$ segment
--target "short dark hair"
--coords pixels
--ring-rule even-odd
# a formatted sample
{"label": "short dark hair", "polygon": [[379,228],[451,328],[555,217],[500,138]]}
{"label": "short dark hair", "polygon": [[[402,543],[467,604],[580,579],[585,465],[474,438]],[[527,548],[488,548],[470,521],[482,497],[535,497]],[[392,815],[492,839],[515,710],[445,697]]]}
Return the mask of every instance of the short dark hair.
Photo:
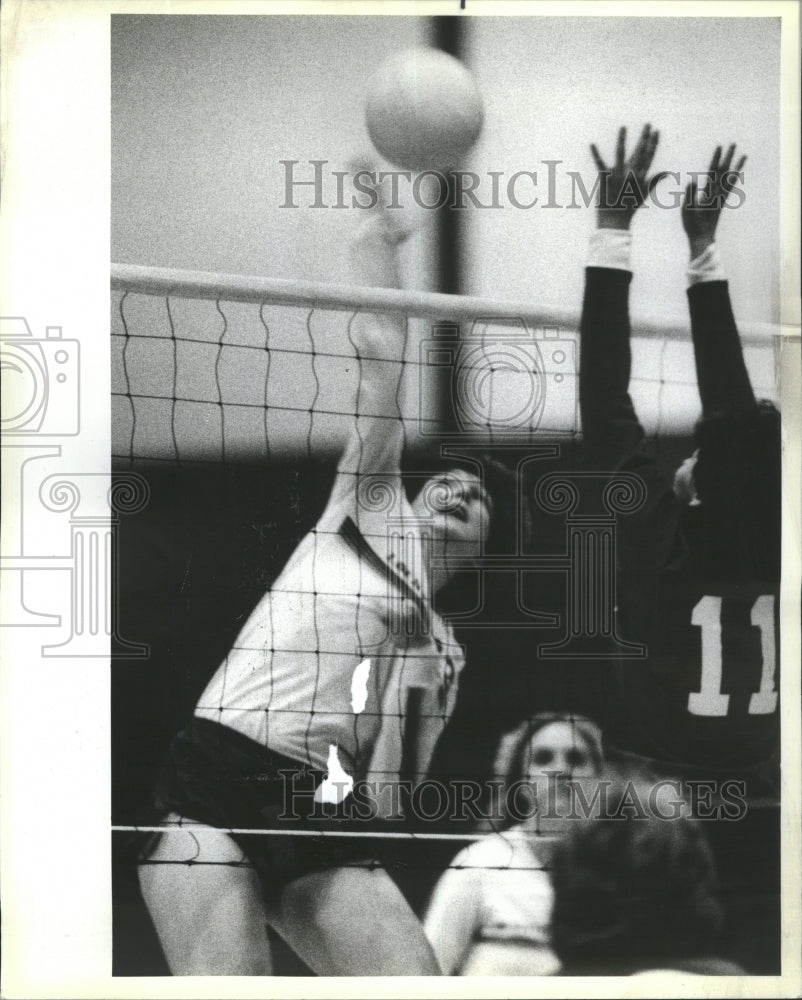
{"label": "short dark hair", "polygon": [[698,456],[694,471],[694,480],[700,503],[697,515],[708,561],[715,570],[746,579],[774,580],[780,577],[781,532],[781,424],[779,411],[771,402],[763,400],[751,406],[712,414],[698,422],[695,433]]}
{"label": "short dark hair", "polygon": [[666,967],[671,961],[712,955],[723,916],[715,894],[715,871],[711,849],[698,822],[686,815],[669,821],[652,815],[638,816],[619,808],[634,788],[642,803],[648,800],[651,786],[616,777],[607,792],[607,809],[600,815],[572,823],[552,852],[553,913],[552,918],[552,945],[567,974],[628,974],[642,969]]}
{"label": "short dark hair", "polygon": [[488,552],[509,552],[520,531],[519,542],[525,552],[531,532],[531,516],[515,471],[488,452],[479,454],[475,460],[468,457],[443,455],[439,446],[433,445],[424,449],[404,454],[402,461],[402,480],[409,499],[414,499],[426,480],[454,469],[460,469],[480,476],[492,502],[492,510],[486,548]]}

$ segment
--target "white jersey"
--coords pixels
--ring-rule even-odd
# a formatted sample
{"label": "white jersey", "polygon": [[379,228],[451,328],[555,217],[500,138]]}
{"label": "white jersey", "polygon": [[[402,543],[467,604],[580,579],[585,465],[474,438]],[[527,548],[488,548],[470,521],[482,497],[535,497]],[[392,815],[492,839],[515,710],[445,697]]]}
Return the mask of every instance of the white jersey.
{"label": "white jersey", "polygon": [[428,591],[426,525],[417,521],[403,492],[398,469],[402,439],[400,421],[360,421],[361,434],[353,437],[341,460],[329,503],[318,524],[301,542],[270,591],[261,599],[200,699],[194,714],[233,728],[277,753],[322,770],[342,769],[348,779],[418,779],[426,773],[436,743],[454,706],[458,676],[465,660],[450,627],[434,612]]}
{"label": "white jersey", "polygon": [[425,920],[425,930],[445,975],[552,975],[561,965],[551,949],[549,930],[553,901],[551,882],[544,860],[548,848],[541,838],[519,825],[501,834],[490,835],[466,848],[455,857],[434,890]]}

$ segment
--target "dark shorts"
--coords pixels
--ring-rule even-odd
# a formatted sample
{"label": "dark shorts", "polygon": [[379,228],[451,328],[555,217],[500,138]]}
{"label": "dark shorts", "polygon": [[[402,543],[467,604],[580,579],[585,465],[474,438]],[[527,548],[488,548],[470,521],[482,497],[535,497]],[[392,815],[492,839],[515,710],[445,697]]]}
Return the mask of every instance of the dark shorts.
{"label": "dark shorts", "polygon": [[[183,818],[226,830],[243,852],[243,862],[254,866],[268,897],[292,880],[309,873],[349,865],[381,867],[377,841],[371,842],[370,834],[378,831],[374,822],[357,823],[339,807],[314,803],[314,792],[326,775],[304,763],[281,756],[229,727],[194,717],[172,741],[169,757],[161,771],[154,796],[154,818],[161,823],[172,812]],[[155,849],[162,834],[156,833],[143,838],[139,844],[140,861],[146,861]],[[249,830],[275,832],[249,834]]]}

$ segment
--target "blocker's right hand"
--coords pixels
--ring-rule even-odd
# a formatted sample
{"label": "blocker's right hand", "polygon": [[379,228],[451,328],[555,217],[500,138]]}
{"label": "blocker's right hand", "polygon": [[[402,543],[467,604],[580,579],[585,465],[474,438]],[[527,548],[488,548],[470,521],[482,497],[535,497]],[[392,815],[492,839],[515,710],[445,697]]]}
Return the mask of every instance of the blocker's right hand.
{"label": "blocker's right hand", "polygon": [[598,228],[629,229],[631,221],[651,187],[660,177],[647,178],[659,141],[659,131],[655,130],[647,123],[643,128],[639,139],[630,157],[626,159],[626,127],[619,128],[614,166],[608,168],[594,143],[590,145],[591,153],[599,173],[599,201],[597,213]]}

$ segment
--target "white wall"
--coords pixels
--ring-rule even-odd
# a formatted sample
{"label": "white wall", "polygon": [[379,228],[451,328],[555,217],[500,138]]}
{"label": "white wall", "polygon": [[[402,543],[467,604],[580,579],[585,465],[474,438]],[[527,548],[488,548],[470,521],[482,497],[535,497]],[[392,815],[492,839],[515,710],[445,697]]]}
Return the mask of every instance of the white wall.
{"label": "white wall", "polygon": [[[579,170],[590,183],[594,170],[588,146],[595,141],[602,154],[612,158],[618,126],[627,125],[631,142],[647,120],[662,132],[654,170],[706,170],[715,145],[736,142],[748,156],[743,187],[747,198],[741,208],[723,216],[718,232],[738,318],[772,323],[778,319],[779,223],[779,20],[768,18],[517,18],[472,19],[467,56],[487,102],[487,125],[471,160],[474,170],[546,170],[539,160],[562,160],[558,202],[570,203],[570,188],[564,170]],[[470,213],[470,288],[477,293],[563,304],[576,303],[581,293],[583,255],[592,221],[586,211],[536,207],[529,212],[510,209]],[[635,278],[631,298],[634,312],[685,315],[684,272],[688,254],[678,212],[653,209],[635,221]]]}
{"label": "white wall", "polygon": [[158,266],[333,281],[344,279],[342,248],[351,213],[327,209],[281,209],[285,192],[283,159],[328,159],[330,169],[345,169],[350,156],[371,149],[363,119],[362,98],[366,76],[393,50],[422,44],[430,27],[426,19],[367,17],[245,17],[207,16],[133,17],[112,18],[112,260]]}
{"label": "white wall", "polygon": [[[370,148],[361,115],[365,79],[389,52],[427,40],[428,20],[388,17],[129,17],[112,19],[112,256],[114,260],[176,267],[337,280],[343,276],[339,250],[348,223],[337,210],[282,209],[284,178],[279,159],[328,159],[333,168],[342,167],[352,153]],[[775,321],[777,304],[779,180],[779,20],[768,18],[514,18],[466,18],[467,57],[486,101],[485,131],[465,167],[476,171],[538,169],[544,159],[562,159],[567,169],[591,172],[590,141],[611,154],[619,123],[636,130],[648,119],[662,130],[656,169],[706,169],[714,145],[735,140],[748,155],[745,205],[721,221],[721,240],[738,314],[745,320]],[[524,211],[507,208],[467,213],[468,292],[567,305],[577,302],[590,212],[540,208]],[[683,313],[685,246],[676,212],[654,210],[637,221],[635,309],[672,314]],[[412,272],[429,270],[418,250]],[[416,285],[426,284],[425,273],[414,273]]]}
{"label": "white wall", "polygon": [[[147,265],[329,281],[347,279],[343,249],[355,212],[311,208],[311,191],[297,190],[298,209],[286,208],[284,159],[300,160],[299,175],[312,175],[307,160],[328,160],[326,200],[335,200],[329,170],[346,168],[350,157],[370,150],[362,107],[367,78],[390,52],[428,42],[432,27],[427,19],[384,17],[124,17],[112,17],[112,260]],[[580,170],[590,188],[594,174],[588,148],[592,140],[611,157],[619,124],[628,125],[632,142],[647,119],[662,131],[655,170],[705,170],[715,144],[736,141],[747,156],[744,205],[721,217],[720,241],[738,319],[770,323],[778,318],[779,220],[779,21],[771,18],[466,18],[466,59],[485,99],[485,125],[481,138],[462,166],[482,176],[480,199],[487,202],[487,171],[538,171],[540,203],[529,211],[516,209],[502,192],[502,208],[464,211],[466,293],[578,309],[592,209],[545,208],[545,160],[558,160],[557,202],[571,202],[567,170]],[[684,318],[687,250],[677,210],[642,209],[635,223],[633,313]],[[663,344],[635,344],[633,396],[649,431],[688,430],[699,414],[690,344]],[[406,282],[412,287],[432,287],[432,227],[413,239],[405,251]],[[129,410],[117,401],[114,432],[125,453],[147,450],[170,453],[169,442],[157,444],[141,414],[135,443]],[[771,394],[774,380],[772,348],[750,350],[747,359],[760,395]],[[303,423],[303,437],[335,445],[344,428],[321,413],[313,435]],[[217,409],[209,410],[207,431],[194,443],[197,451],[221,448]],[[272,431],[275,441],[296,449],[298,432],[289,415]],[[137,379],[160,367],[158,351],[143,352]],[[296,375],[299,399],[314,388],[311,369]],[[573,425],[573,409],[566,404],[556,422]],[[166,431],[156,402],[150,425]],[[235,447],[248,452],[248,431],[242,430]],[[255,456],[267,448],[263,434],[252,443]],[[351,387],[343,397],[344,413],[353,407]],[[219,318],[212,310],[209,340]],[[189,431],[203,423],[190,417]]]}

